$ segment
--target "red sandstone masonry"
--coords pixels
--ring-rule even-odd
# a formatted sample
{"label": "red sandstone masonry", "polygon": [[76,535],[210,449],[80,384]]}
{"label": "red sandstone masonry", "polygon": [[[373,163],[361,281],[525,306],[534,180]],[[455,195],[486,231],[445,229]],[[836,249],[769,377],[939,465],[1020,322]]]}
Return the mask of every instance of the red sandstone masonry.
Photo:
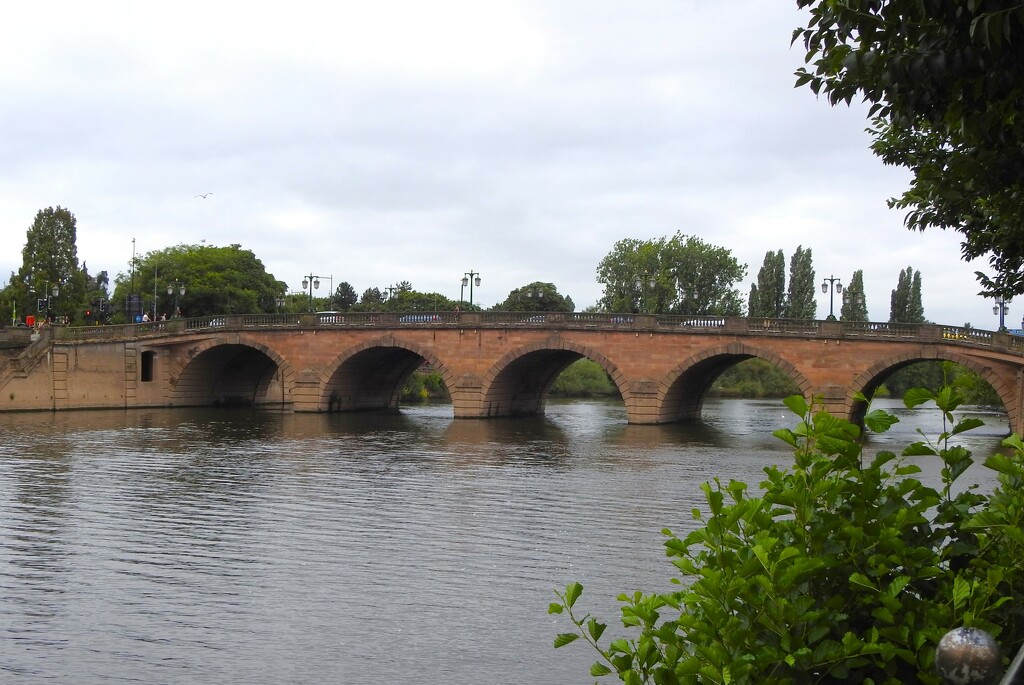
{"label": "red sandstone masonry", "polygon": [[[117,342],[54,343],[46,361],[35,365],[25,378],[10,373],[0,393],[0,410],[213,404],[219,387],[235,393],[251,393],[258,403],[287,405],[297,411],[327,411],[332,392],[390,397],[394,393],[378,385],[387,374],[372,367],[371,360],[424,358],[440,373],[452,396],[457,418],[480,418],[515,411],[542,411],[544,398],[541,380],[531,381],[530,374],[551,371],[548,361],[583,356],[600,363],[621,391],[631,423],[656,423],[677,420],[699,410],[701,392],[722,366],[714,362],[760,356],[786,372],[807,396],[820,396],[830,411],[851,416],[859,410],[853,398],[856,392],[870,393],[891,369],[912,361],[928,359],[952,360],[982,375],[1004,400],[1013,429],[1022,431],[1021,404],[1023,357],[1005,350],[921,339],[811,337],[727,332],[688,334],[679,331],[582,329],[434,327],[353,327],[318,329],[268,328],[147,337]],[[152,353],[154,380],[142,381],[140,364],[145,353]],[[229,361],[248,349],[252,360],[241,366],[233,378]],[[379,356],[388,349],[398,356]]]}

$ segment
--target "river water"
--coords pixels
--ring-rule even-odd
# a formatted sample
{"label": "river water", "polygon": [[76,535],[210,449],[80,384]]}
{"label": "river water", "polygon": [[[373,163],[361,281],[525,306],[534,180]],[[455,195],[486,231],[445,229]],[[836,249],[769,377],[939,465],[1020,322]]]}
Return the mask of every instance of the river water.
{"label": "river water", "polygon": [[[796,422],[779,401],[709,400],[699,425],[629,426],[621,402],[550,402],[545,418],[454,421],[449,406],[407,407],[399,414],[313,415],[230,410],[149,410],[5,414],[0,422],[0,683],[150,684],[477,683],[587,683],[594,656],[581,642],[555,651],[552,638],[570,627],[565,618],[545,613],[555,590],[576,579],[587,588],[579,605],[610,622],[616,637],[617,593],[668,589],[674,568],[664,556],[662,527],[682,534],[692,526],[691,509],[702,505],[699,484],[713,477],[759,483],[764,466],[789,463],[789,451],[770,431]],[[872,448],[898,449],[914,438],[914,426],[935,430],[934,414],[901,412],[906,420],[888,435],[871,439]],[[990,414],[990,425],[964,438],[978,457],[995,449],[1006,430],[1006,415]],[[993,483],[980,468],[970,474],[986,488]]]}

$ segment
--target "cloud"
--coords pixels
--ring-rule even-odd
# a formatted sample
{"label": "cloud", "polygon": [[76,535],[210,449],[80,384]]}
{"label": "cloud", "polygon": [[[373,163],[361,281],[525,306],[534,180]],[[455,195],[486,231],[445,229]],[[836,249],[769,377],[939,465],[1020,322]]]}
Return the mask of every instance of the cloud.
{"label": "cloud", "polygon": [[748,0],[731,3],[657,0],[627,6],[610,0],[542,2],[386,1],[374,3],[181,3],[165,6],[124,2],[24,4],[13,6],[0,30],[0,149],[0,225],[4,226],[0,268],[5,275],[19,267],[25,232],[38,209],[60,204],[77,214],[79,254],[92,270],[125,271],[134,239],[140,253],[182,243],[239,244],[254,251],[272,273],[297,290],[305,273],[349,281],[358,292],[407,280],[417,289],[457,297],[462,273],[474,269],[483,276],[475,298],[487,306],[534,279],[552,282],[582,308],[601,297],[594,270],[617,239],[654,238],[682,232],[731,249],[749,268],[744,294],[767,250],[812,248],[819,277],[864,269],[871,318],[887,319],[889,292],[907,264],[922,270],[926,314],[931,320],[994,327],[972,277],[976,266],[961,263],[956,233],[910,233],[884,201],[906,187],[906,172],[885,167],[869,152],[862,106],[832,108],[792,82],[803,55],[788,43],[802,16],[791,5]]}

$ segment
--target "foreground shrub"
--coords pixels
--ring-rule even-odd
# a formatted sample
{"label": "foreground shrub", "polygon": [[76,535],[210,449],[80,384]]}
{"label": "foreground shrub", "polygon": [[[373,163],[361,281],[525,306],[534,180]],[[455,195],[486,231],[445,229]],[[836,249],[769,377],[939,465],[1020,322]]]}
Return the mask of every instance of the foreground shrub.
{"label": "foreground shrub", "polygon": [[[864,464],[858,426],[811,408],[799,395],[785,401],[803,420],[794,428],[774,432],[794,448],[794,463],[789,469],[767,468],[761,496],[753,496],[742,481],[704,483],[706,511],[692,511],[699,527],[681,539],[665,529],[667,554],[683,575],[678,592],[620,595],[622,624],[638,635],[602,644],[606,623],[573,611],[584,588],[571,582],[548,612],[566,614],[577,630],[556,636],[556,648],[584,637],[600,654],[590,673],[595,676],[615,674],[627,684],[728,683],[940,683],[934,669],[935,647],[945,633],[958,625],[982,628],[994,635],[1009,658],[1024,642],[1024,461],[1024,444],[1017,435],[1004,440],[1005,452],[987,458],[985,466],[998,472],[998,485],[990,495],[954,485],[973,462],[970,451],[950,444],[953,437],[982,424],[975,418],[955,419],[953,412],[962,402],[956,390],[947,386],[938,391],[912,390],[904,397],[908,408],[933,399],[944,417],[944,431],[933,441],[914,442],[899,456],[885,451]],[[927,455],[942,460],[940,491],[926,486],[913,476],[921,471],[902,457]],[[899,419],[877,410],[864,419],[869,430],[884,431]]]}

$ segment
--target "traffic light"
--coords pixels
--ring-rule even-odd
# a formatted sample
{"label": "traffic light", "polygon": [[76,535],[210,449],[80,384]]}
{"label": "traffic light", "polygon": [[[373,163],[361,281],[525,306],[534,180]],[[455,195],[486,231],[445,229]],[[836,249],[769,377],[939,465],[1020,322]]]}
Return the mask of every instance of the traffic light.
{"label": "traffic light", "polygon": [[101,313],[105,313],[107,311],[108,303],[107,299],[101,298],[99,302],[99,309]]}
{"label": "traffic light", "polygon": [[37,298],[37,313],[41,314],[46,312],[47,308],[47,298]]}

